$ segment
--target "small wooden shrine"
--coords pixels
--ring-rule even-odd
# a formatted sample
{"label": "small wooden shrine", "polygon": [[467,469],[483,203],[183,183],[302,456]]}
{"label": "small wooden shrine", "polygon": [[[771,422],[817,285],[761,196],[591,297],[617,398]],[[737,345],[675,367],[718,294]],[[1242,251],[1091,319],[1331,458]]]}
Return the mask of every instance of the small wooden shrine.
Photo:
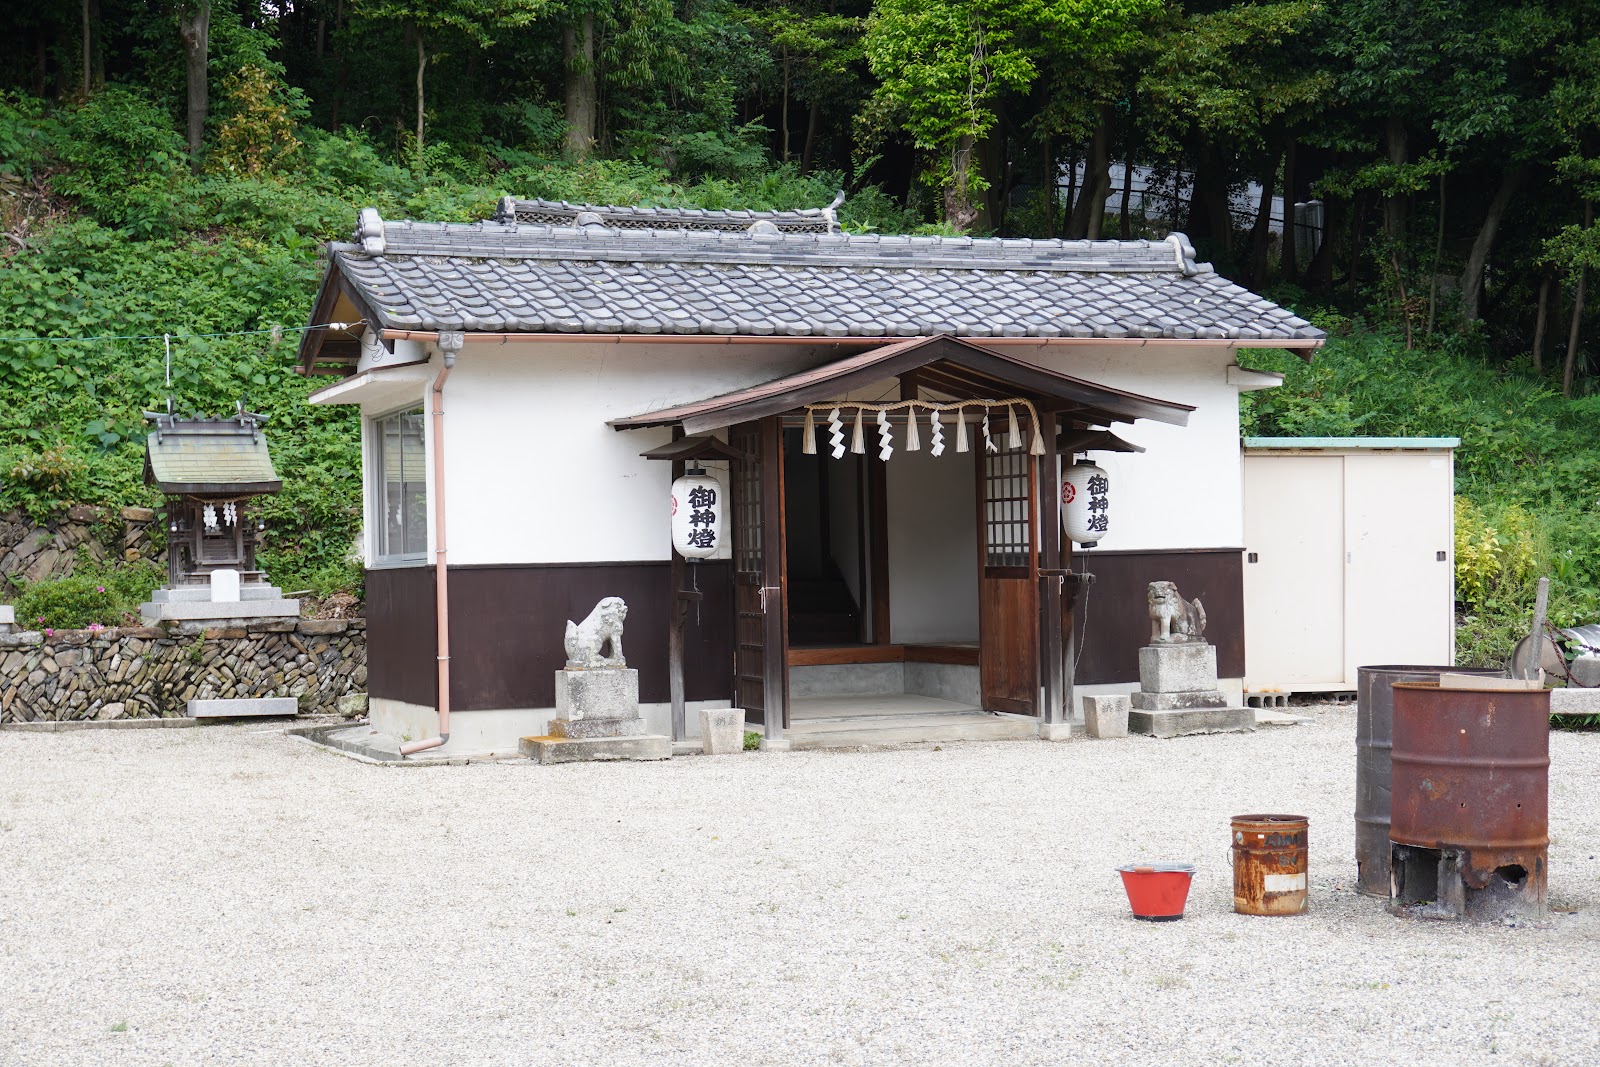
{"label": "small wooden shrine", "polygon": [[207,582],[212,571],[226,568],[239,571],[242,583],[258,583],[265,580],[254,560],[263,525],[251,519],[251,501],[262,495],[279,492],[283,483],[272,466],[261,415],[245,411],[242,402],[234,416],[217,419],[184,419],[169,413],[144,413],[155,425],[146,440],[145,482],[156,485],[166,496],[169,587]]}

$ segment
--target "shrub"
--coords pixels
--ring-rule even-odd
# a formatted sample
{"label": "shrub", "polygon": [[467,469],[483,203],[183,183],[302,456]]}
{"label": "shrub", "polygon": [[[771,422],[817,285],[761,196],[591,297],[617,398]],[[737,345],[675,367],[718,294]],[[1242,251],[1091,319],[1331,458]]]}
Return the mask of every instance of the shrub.
{"label": "shrub", "polygon": [[57,154],[72,168],[52,181],[57,190],[77,198],[98,219],[143,238],[167,233],[176,227],[183,204],[182,189],[187,179],[187,147],[166,112],[138,92],[110,85],[66,116]]}
{"label": "shrub", "polygon": [[24,585],[14,605],[19,624],[29,628],[80,629],[92,626],[115,626],[137,609],[165,577],[153,563],[141,562],[123,566],[85,567],[72,575]]}

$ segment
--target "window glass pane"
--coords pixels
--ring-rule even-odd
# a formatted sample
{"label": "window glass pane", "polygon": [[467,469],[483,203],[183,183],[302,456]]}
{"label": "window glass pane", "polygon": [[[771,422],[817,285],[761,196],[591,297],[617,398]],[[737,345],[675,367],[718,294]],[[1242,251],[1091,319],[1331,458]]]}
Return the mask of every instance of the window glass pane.
{"label": "window glass pane", "polygon": [[419,556],[425,554],[427,513],[425,449],[422,411],[418,409],[375,420],[376,462],[375,508],[378,531],[377,554],[381,557]]}

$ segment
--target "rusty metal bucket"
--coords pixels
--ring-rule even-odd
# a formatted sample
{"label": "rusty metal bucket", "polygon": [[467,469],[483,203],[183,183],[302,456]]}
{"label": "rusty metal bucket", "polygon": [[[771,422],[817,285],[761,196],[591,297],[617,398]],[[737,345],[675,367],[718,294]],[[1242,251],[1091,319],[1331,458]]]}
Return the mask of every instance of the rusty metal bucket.
{"label": "rusty metal bucket", "polygon": [[1356,855],[1358,892],[1371,896],[1387,898],[1390,892],[1390,814],[1393,699],[1391,687],[1395,682],[1436,681],[1441,672],[1497,676],[1504,674],[1498,668],[1466,668],[1420,665],[1376,665],[1358,667],[1358,699],[1356,737]]}
{"label": "rusty metal bucket", "polygon": [[1308,900],[1308,817],[1280,814],[1246,814],[1232,817],[1232,836],[1231,859],[1234,877],[1234,909],[1237,913],[1255,915],[1296,915],[1306,912]]}
{"label": "rusty metal bucket", "polygon": [[1510,914],[1542,918],[1546,909],[1548,833],[1549,690],[1441,689],[1436,682],[1404,682],[1394,685],[1393,787],[1390,837],[1396,854],[1408,857],[1407,869],[1392,868],[1391,911],[1429,901],[1440,917],[1495,919]]}

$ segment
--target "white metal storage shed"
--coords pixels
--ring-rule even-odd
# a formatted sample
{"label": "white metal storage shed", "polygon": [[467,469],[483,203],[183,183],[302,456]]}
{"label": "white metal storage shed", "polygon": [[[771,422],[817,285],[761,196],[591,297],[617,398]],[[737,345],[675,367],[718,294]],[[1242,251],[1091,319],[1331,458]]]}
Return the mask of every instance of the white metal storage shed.
{"label": "white metal storage shed", "polygon": [[1245,551],[1245,693],[1354,691],[1358,666],[1381,664],[1450,664],[1454,662],[1453,453],[1459,438],[1245,438],[1243,460]]}

